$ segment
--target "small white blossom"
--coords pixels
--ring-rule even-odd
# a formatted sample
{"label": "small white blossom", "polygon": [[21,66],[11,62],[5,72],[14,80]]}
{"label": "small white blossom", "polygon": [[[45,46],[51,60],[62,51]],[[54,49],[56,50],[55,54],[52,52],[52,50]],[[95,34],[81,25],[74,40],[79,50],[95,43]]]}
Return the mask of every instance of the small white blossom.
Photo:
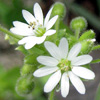
{"label": "small white blossom", "polygon": [[44,20],[43,17],[43,13],[41,8],[38,3],[35,3],[33,10],[34,12],[34,16],[29,12],[25,10],[22,10],[22,14],[24,18],[28,24],[22,22],[16,21],[13,22],[14,27],[9,30],[15,34],[20,35],[25,37],[19,41],[18,44],[23,45],[21,44],[25,44],[25,48],[28,49],[32,48],[34,45],[43,43],[46,38],[46,36],[49,36],[57,32],[55,31],[57,30],[51,29],[50,29],[55,23],[58,17],[58,15],[57,15],[50,19],[50,17],[53,7],[50,9],[45,18]]}
{"label": "small white blossom", "polygon": [[61,93],[63,97],[65,97],[67,96],[69,92],[69,88],[70,86],[69,81],[71,82],[76,89],[80,94],[85,94],[85,87],[83,83],[80,78],[88,79],[89,80],[94,79],[95,75],[92,71],[84,67],[81,66],[87,64],[88,64],[92,61],[92,57],[89,55],[84,55],[78,56],[79,53],[81,49],[81,44],[79,43],[75,44],[68,53],[68,40],[67,42],[66,38],[62,38],[60,41],[58,48],[54,43],[47,41],[44,43],[45,47],[48,51],[52,57],[46,56],[39,56],[37,59],[37,61],[41,64],[45,66],[35,71],[33,74],[36,77],[42,77],[47,75],[52,74],[50,78],[48,80],[44,87],[44,92],[51,92],[57,85],[60,81],[61,79]]}

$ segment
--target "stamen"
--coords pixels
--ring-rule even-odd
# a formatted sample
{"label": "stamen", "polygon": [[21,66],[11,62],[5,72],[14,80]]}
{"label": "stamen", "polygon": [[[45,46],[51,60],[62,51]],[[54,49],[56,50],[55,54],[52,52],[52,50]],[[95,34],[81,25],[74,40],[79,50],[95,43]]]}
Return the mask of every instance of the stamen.
{"label": "stamen", "polygon": [[36,22],[33,22],[34,27],[36,24]]}
{"label": "stamen", "polygon": [[30,22],[29,26],[27,27],[30,28],[32,27],[33,31],[35,29],[36,23],[37,22]]}
{"label": "stamen", "polygon": [[29,25],[32,26],[33,24],[31,21]]}

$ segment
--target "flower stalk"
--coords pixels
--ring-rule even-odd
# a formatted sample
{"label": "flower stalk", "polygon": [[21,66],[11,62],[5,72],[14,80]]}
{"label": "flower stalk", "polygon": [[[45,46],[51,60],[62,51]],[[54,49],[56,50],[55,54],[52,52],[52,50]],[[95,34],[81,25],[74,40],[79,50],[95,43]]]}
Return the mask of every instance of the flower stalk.
{"label": "flower stalk", "polygon": [[49,96],[48,100],[54,100],[54,95],[55,89],[53,89],[49,95]]}
{"label": "flower stalk", "polygon": [[0,31],[13,37],[19,40],[22,38],[20,37],[16,35],[15,35],[11,32],[0,25]]}
{"label": "flower stalk", "polygon": [[80,32],[80,31],[79,27],[75,32],[76,38],[78,40]]}

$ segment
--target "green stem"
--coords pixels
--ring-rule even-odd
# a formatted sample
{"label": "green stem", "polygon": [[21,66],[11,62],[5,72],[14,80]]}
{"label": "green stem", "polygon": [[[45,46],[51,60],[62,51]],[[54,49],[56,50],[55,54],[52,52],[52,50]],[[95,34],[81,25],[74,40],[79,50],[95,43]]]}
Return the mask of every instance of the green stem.
{"label": "green stem", "polygon": [[49,96],[48,100],[54,100],[54,95],[55,89],[52,91],[51,92]]}
{"label": "green stem", "polygon": [[20,40],[21,38],[22,40],[22,38],[14,34],[8,30],[4,28],[0,25],[0,31],[13,37]]}
{"label": "green stem", "polygon": [[78,39],[79,38],[80,30],[81,29],[77,29],[75,32],[76,39]]}

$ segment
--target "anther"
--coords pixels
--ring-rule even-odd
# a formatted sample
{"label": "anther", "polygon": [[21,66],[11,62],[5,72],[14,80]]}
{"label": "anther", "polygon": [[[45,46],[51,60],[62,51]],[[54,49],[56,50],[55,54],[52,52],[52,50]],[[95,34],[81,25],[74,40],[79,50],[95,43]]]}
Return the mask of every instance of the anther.
{"label": "anther", "polygon": [[34,29],[34,26],[31,28]]}
{"label": "anther", "polygon": [[33,22],[34,27],[36,24],[36,22]]}
{"label": "anther", "polygon": [[30,28],[30,26],[27,27]]}
{"label": "anther", "polygon": [[33,24],[31,21],[29,25],[32,26]]}

